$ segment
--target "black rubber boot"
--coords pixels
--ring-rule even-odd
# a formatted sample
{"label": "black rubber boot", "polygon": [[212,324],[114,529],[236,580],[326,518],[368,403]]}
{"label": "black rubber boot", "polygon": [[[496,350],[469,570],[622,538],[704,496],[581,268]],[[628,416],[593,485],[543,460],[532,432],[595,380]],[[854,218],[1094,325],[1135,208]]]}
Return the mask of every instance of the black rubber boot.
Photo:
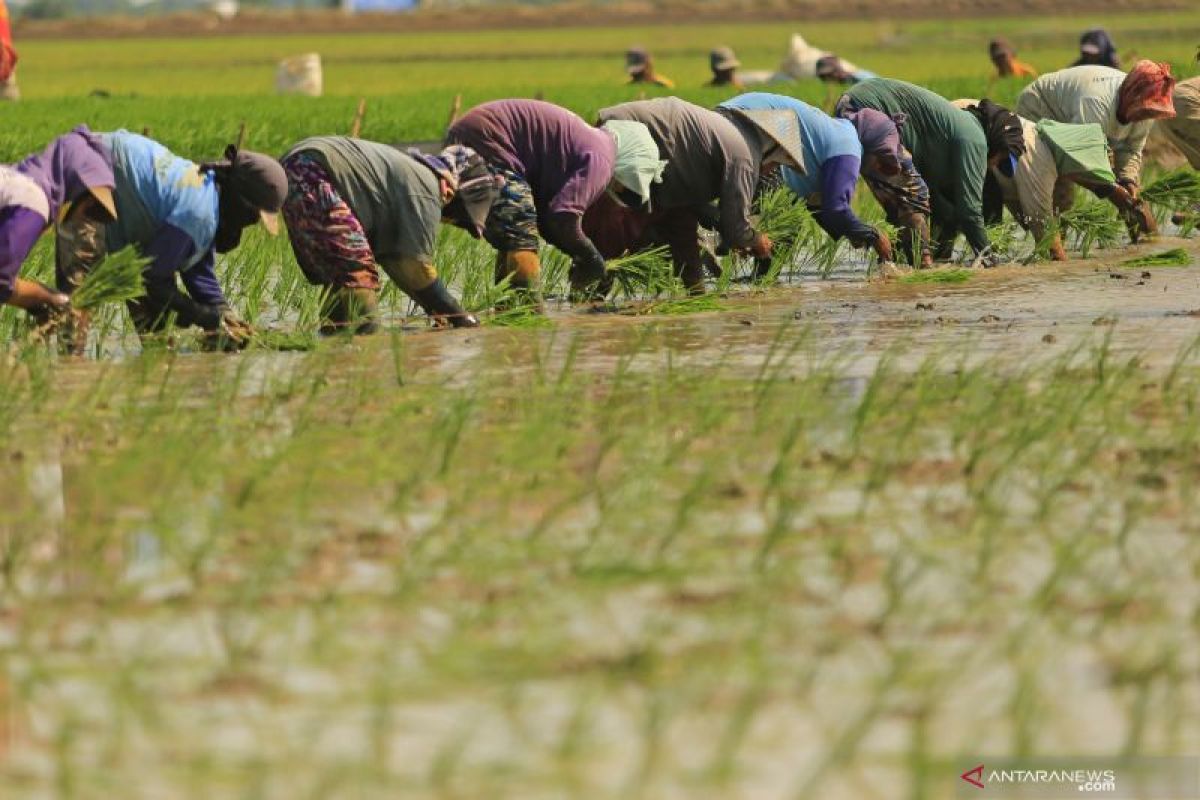
{"label": "black rubber boot", "polygon": [[437,279],[427,287],[412,292],[413,298],[436,324],[443,325],[447,323],[456,328],[478,327],[479,322],[475,316],[465,311],[449,292],[441,279]]}

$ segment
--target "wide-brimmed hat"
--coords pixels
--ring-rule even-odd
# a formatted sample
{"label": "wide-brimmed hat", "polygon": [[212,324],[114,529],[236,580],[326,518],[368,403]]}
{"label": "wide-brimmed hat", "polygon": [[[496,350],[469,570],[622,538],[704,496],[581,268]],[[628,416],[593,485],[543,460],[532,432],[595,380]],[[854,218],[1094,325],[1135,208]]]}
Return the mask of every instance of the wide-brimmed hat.
{"label": "wide-brimmed hat", "polygon": [[648,52],[644,47],[636,46],[627,50],[625,55],[626,67],[626,72],[630,74],[635,74],[643,71],[649,66],[651,58]]}
{"label": "wide-brimmed hat", "polygon": [[740,62],[737,58],[732,48],[725,46],[720,46],[712,50],[710,54],[710,65],[712,70],[724,70],[735,69],[741,66]]}
{"label": "wide-brimmed hat", "polygon": [[807,173],[803,152],[802,135],[798,117],[795,112],[778,109],[747,109],[730,106],[724,106],[727,111],[750,122],[760,131],[781,147],[794,162],[793,168],[802,173]]}

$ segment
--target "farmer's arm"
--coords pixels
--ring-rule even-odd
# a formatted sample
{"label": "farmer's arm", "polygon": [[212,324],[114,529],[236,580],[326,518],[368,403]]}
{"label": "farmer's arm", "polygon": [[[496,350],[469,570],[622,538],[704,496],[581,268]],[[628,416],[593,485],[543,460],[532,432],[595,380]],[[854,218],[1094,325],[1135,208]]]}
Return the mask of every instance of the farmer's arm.
{"label": "farmer's arm", "polygon": [[604,259],[595,245],[583,231],[582,221],[585,211],[604,192],[612,173],[612,162],[596,153],[584,153],[571,174],[566,175],[563,183],[550,202],[548,212],[544,217],[544,237],[553,245],[568,254],[578,266],[592,273],[603,273]]}
{"label": "farmer's arm", "polygon": [[731,158],[726,167],[723,177],[719,204],[720,218],[720,231],[724,245],[731,248],[748,248],[754,245],[759,235],[755,230],[750,218],[757,175],[751,163]]}
{"label": "farmer's arm", "polygon": [[857,217],[850,206],[857,182],[861,159],[851,155],[842,155],[827,160],[821,166],[821,205],[814,215],[819,225],[835,240],[845,237],[856,247],[874,246],[879,238],[878,231]]}
{"label": "farmer's arm", "polygon": [[[156,317],[168,312],[175,312],[178,326],[196,325],[206,329],[216,329],[220,320],[220,305],[224,305],[224,297],[217,286],[218,304],[211,305],[198,302],[192,292],[192,286],[188,285],[189,296],[179,291],[176,276],[179,270],[191,257],[195,249],[195,245],[189,234],[171,225],[164,225],[144,249],[142,254],[152,260],[142,272],[148,301]],[[211,270],[212,250],[206,255]],[[200,291],[202,297],[213,297]],[[197,264],[193,269],[201,269],[201,264]],[[201,277],[200,286],[206,282]]]}
{"label": "farmer's arm", "polygon": [[954,221],[976,254],[987,248],[989,243],[982,212],[983,184],[987,167],[986,146],[970,142],[956,142],[952,148],[953,190]]}
{"label": "farmer's arm", "polygon": [[203,258],[191,268],[181,273],[181,280],[191,298],[202,305],[223,306],[228,304],[215,273],[215,257],[213,249],[209,249]]}
{"label": "farmer's arm", "polygon": [[1138,123],[1132,127],[1129,137],[1113,143],[1115,171],[1119,182],[1124,185],[1139,186],[1140,182],[1143,150],[1153,123]]}
{"label": "farmer's arm", "polygon": [[25,283],[18,278],[20,268],[45,227],[45,220],[37,213],[27,208],[19,207],[7,208],[0,223],[0,302],[8,303],[19,283]]}

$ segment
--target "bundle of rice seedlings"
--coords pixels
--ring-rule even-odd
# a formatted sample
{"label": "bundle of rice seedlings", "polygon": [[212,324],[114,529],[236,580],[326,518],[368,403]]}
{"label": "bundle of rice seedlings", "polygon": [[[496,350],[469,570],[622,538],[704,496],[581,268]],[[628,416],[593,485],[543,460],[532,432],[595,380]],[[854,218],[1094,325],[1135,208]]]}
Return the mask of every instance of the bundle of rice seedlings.
{"label": "bundle of rice seedlings", "polygon": [[553,322],[533,304],[525,303],[497,311],[489,316],[481,317],[482,324],[486,326],[517,328],[544,328],[553,326]]}
{"label": "bundle of rice seedlings", "polygon": [[698,296],[676,299],[663,300],[650,303],[643,309],[643,313],[648,313],[668,315],[675,315],[720,310],[722,306],[718,296],[714,294],[706,294]]}
{"label": "bundle of rice seedlings", "polygon": [[291,331],[268,329],[260,329],[255,331],[246,349],[254,350],[275,351],[310,351],[316,349],[318,342],[317,336],[313,332],[299,331]]}
{"label": "bundle of rice seedlings", "polygon": [[1021,230],[1019,225],[1011,219],[1006,219],[998,223],[987,227],[987,235],[993,251],[1001,255],[1007,261],[1015,260],[1014,253]]}
{"label": "bundle of rice seedlings", "polygon": [[1171,211],[1183,211],[1192,209],[1200,203],[1200,175],[1190,169],[1181,169],[1164,175],[1142,190],[1141,197],[1152,205]]}
{"label": "bundle of rice seedlings", "polygon": [[72,305],[79,310],[89,310],[105,304],[122,302],[145,295],[145,290],[142,275],[144,269],[151,259],[140,256],[132,245],[108,255],[90,271],[72,295]]}
{"label": "bundle of rice seedlings", "polygon": [[614,296],[631,299],[677,294],[683,290],[682,284],[675,276],[668,248],[664,246],[625,255],[607,262],[605,269],[614,282]]}
{"label": "bundle of rice seedlings", "polygon": [[1106,202],[1090,202],[1077,205],[1061,214],[1060,225],[1068,246],[1079,251],[1082,257],[1087,258],[1093,245],[1103,248],[1116,245],[1120,240],[1124,227],[1113,206]]}
{"label": "bundle of rice seedlings", "polygon": [[910,284],[954,284],[968,282],[971,278],[974,271],[970,269],[958,268],[941,268],[937,269],[927,269],[915,271],[898,279],[899,283]]}
{"label": "bundle of rice seedlings", "polygon": [[1181,248],[1176,248],[1145,256],[1129,259],[1122,262],[1122,266],[1132,268],[1141,267],[1189,266],[1193,260],[1187,251]]}

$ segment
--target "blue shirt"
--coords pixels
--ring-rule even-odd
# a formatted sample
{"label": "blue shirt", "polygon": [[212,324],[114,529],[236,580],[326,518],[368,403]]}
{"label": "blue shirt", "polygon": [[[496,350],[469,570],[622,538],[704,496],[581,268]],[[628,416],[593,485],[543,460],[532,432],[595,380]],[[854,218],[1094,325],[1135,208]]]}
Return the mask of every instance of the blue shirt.
{"label": "blue shirt", "polygon": [[212,249],[218,222],[218,192],[213,175],[199,173],[196,163],[174,155],[162,145],[148,138],[123,130],[99,135],[112,153],[116,183],[114,195],[118,219],[107,227],[108,248],[111,253],[133,243],[144,252],[165,224],[186,233],[193,246],[185,261],[174,265],[177,271],[186,271],[204,259]]}
{"label": "blue shirt", "polygon": [[873,243],[877,238],[878,233],[855,216],[850,205],[857,182],[862,156],[862,147],[855,128],[848,120],[832,118],[819,109],[794,98],[768,93],[747,93],[720,104],[730,108],[787,110],[796,113],[801,129],[803,152],[807,174],[802,174],[787,167],[781,168],[785,183],[794,194],[808,201],[818,223],[834,238],[846,237],[857,246]]}
{"label": "blue shirt", "polygon": [[848,120],[834,119],[821,110],[794,98],[770,93],[755,92],[740,95],[720,104],[725,107],[748,109],[770,109],[791,111],[796,114],[801,128],[805,163],[808,173],[803,175],[785,166],[783,173],[786,183],[794,193],[803,198],[821,191],[821,164],[839,156],[851,156],[861,161],[862,148],[854,127]]}

